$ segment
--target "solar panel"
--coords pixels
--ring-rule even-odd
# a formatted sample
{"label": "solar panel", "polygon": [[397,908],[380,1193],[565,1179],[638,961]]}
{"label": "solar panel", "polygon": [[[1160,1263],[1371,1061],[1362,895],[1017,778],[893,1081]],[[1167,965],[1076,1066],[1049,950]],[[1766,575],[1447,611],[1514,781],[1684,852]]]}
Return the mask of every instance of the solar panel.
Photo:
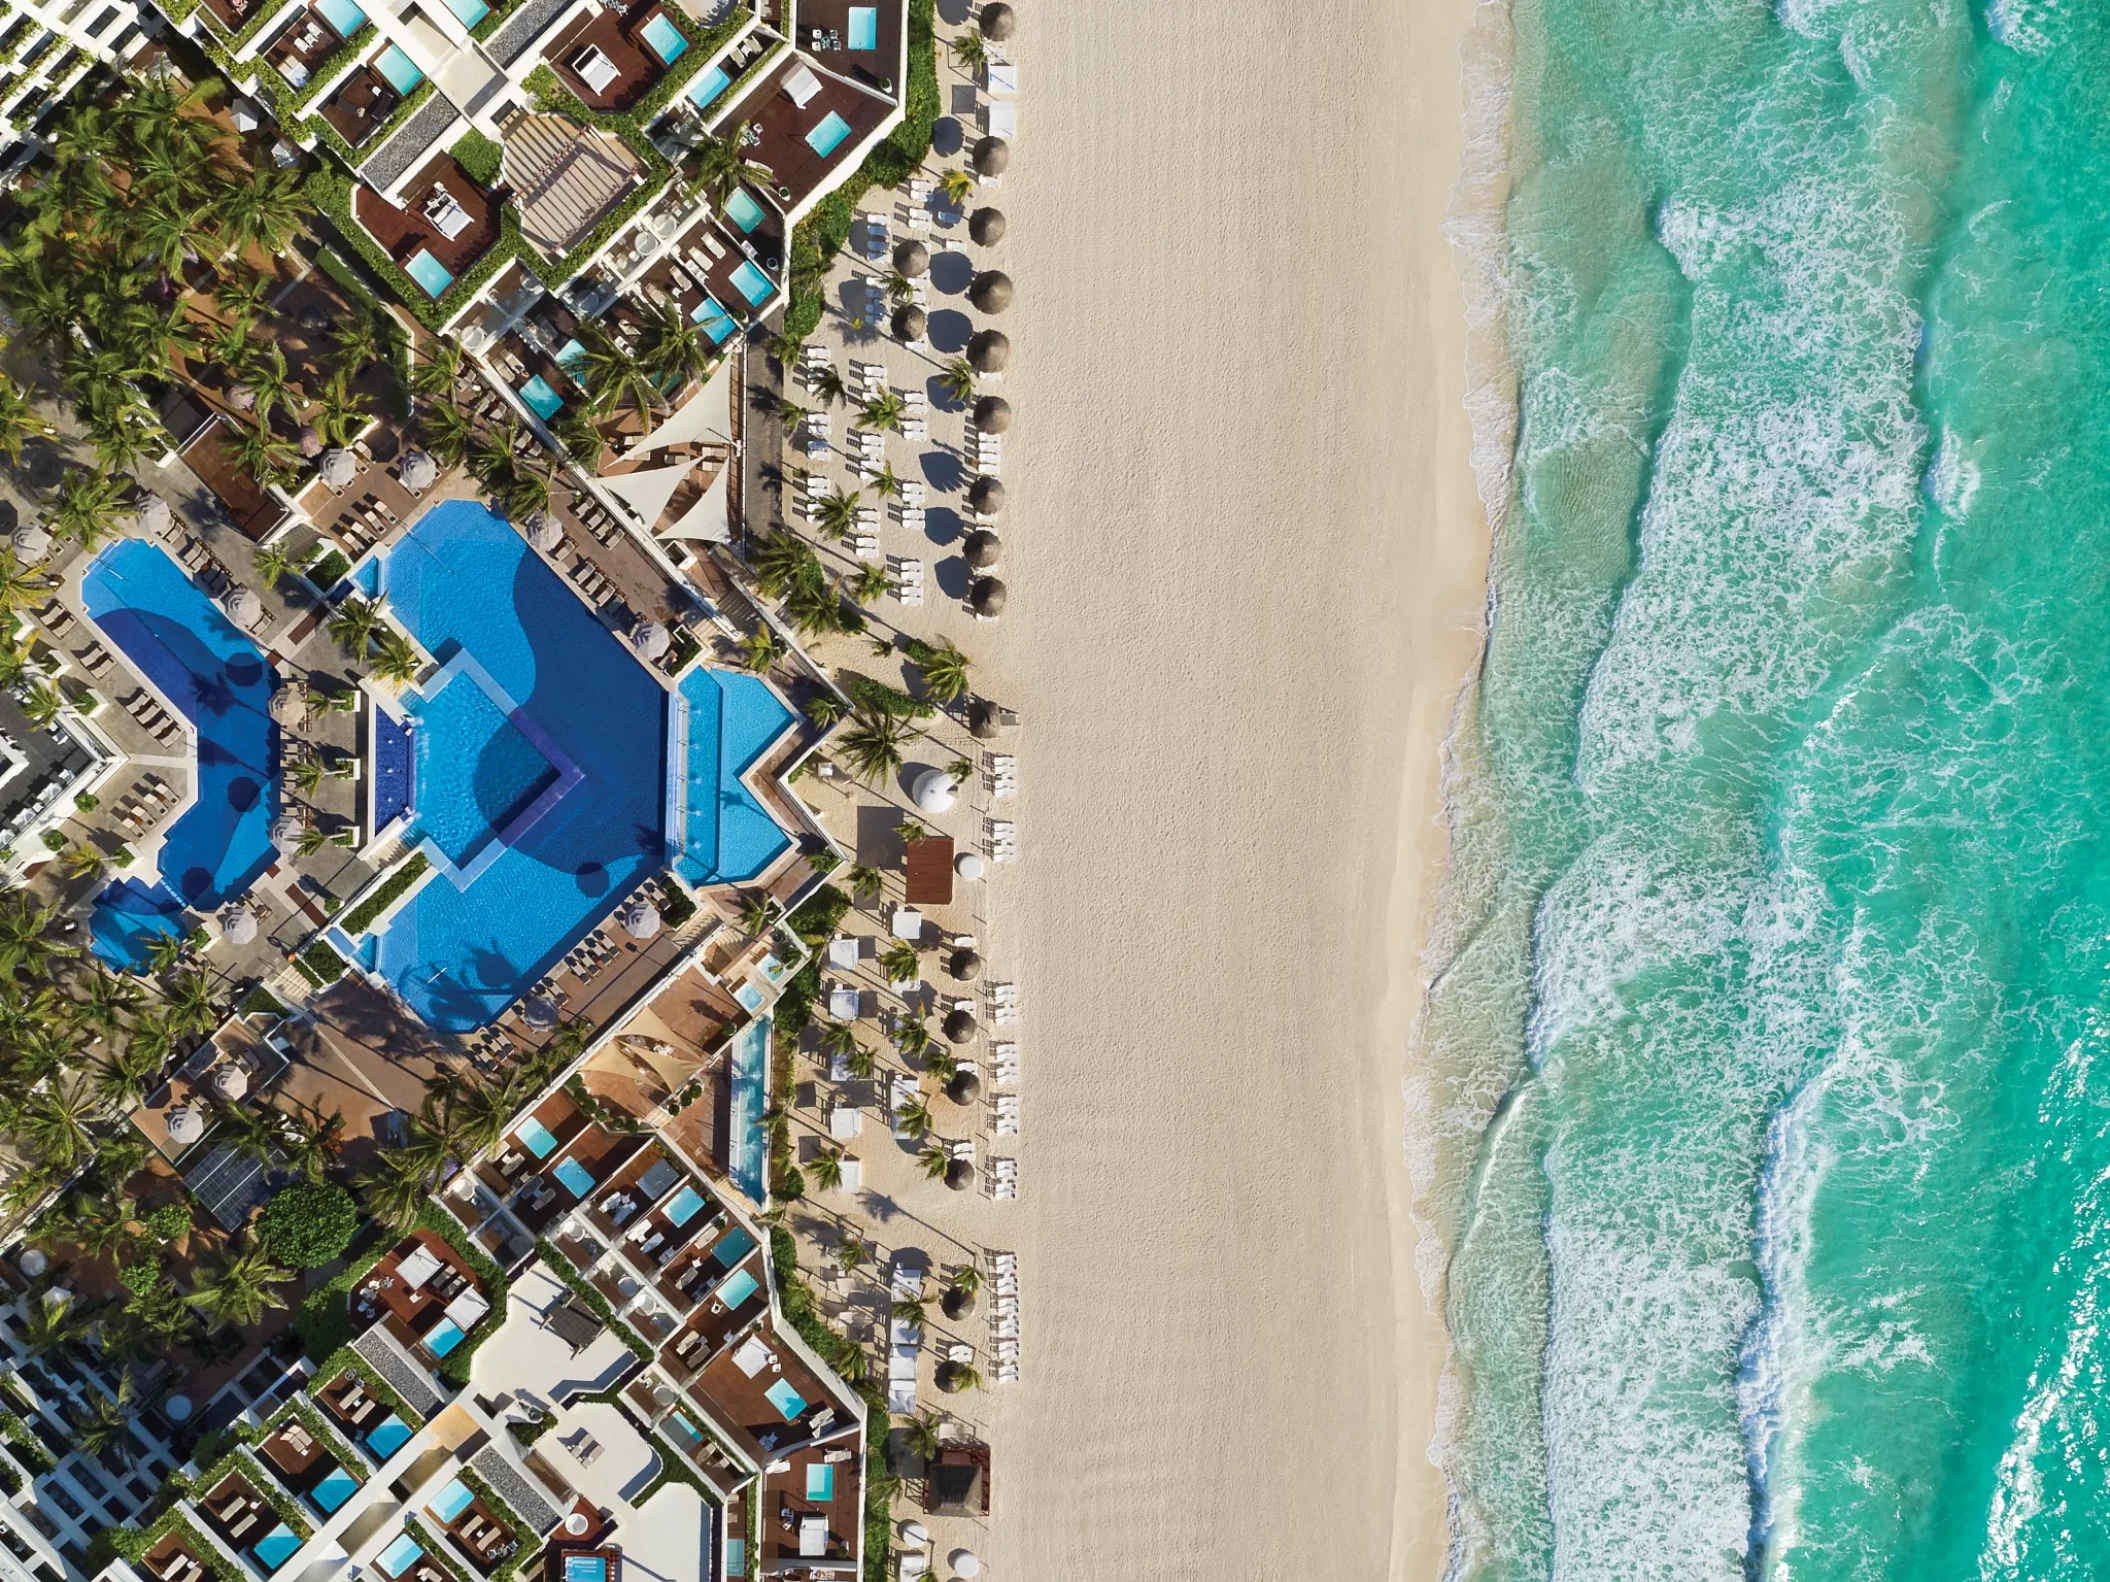
{"label": "solar panel", "polygon": [[260,1206],[269,1195],[265,1166],[249,1154],[227,1145],[215,1149],[201,1164],[184,1174],[187,1186],[221,1226],[230,1232],[241,1228],[252,1210]]}

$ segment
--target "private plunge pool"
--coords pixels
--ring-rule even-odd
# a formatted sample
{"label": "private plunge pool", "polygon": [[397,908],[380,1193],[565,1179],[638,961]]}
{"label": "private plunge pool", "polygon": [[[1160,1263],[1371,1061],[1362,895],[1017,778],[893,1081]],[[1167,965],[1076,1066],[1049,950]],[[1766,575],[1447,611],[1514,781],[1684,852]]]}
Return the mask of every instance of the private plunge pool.
{"label": "private plunge pool", "polygon": [[231,623],[214,603],[161,548],[140,539],[123,539],[100,550],[83,573],[82,600],[90,619],[164,699],[193,726],[196,739],[196,797],[166,831],[159,855],[160,890],[195,911],[209,911],[243,894],[275,857],[269,831],[278,805],[279,733],[267,710],[277,678],[254,641]]}

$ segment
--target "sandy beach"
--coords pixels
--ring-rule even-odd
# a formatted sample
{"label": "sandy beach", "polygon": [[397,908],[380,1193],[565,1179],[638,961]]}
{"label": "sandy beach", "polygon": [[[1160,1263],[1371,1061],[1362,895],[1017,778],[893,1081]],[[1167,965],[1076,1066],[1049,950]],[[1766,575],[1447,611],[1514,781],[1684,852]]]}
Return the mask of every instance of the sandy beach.
{"label": "sandy beach", "polygon": [[1427,1454],[1444,1342],[1416,1275],[1400,1102],[1429,887],[1442,856],[1437,752],[1482,624],[1486,531],[1469,464],[1463,296],[1440,228],[1463,148],[1457,47],[1473,17],[1469,0],[1321,4],[1298,13],[1181,0],[1140,8],[1089,0],[1059,9],[1019,4],[1020,126],[1013,168],[991,195],[1011,216],[1013,366],[1001,384],[1018,413],[1008,460],[1011,612],[974,635],[984,684],[1021,712],[1020,863],[996,879],[992,905],[1025,1000],[1020,1201],[988,1209],[988,1240],[1023,1254],[1026,1378],[973,1404],[998,1454],[985,1560],[1001,1576],[1434,1578],[1444,1558],[1444,1487]]}

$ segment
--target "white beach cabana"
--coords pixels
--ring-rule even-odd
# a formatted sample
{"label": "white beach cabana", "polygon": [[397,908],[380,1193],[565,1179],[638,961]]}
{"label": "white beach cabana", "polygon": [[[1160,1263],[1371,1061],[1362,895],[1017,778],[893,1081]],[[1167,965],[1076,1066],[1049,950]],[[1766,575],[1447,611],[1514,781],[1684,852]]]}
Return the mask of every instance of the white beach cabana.
{"label": "white beach cabana", "polygon": [[440,1259],[427,1247],[421,1244],[399,1262],[397,1276],[406,1290],[419,1291],[442,1267]]}

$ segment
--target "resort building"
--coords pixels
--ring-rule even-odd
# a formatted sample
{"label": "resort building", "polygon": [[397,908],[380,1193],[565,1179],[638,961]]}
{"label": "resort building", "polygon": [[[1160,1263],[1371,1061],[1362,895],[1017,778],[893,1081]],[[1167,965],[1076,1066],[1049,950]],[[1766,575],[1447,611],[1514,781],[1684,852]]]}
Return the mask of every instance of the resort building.
{"label": "resort building", "polygon": [[119,65],[136,57],[147,42],[134,0],[52,0],[48,3],[6,0],[0,5],[0,155],[11,167],[30,151],[24,139],[32,136],[45,115],[97,64]]}

